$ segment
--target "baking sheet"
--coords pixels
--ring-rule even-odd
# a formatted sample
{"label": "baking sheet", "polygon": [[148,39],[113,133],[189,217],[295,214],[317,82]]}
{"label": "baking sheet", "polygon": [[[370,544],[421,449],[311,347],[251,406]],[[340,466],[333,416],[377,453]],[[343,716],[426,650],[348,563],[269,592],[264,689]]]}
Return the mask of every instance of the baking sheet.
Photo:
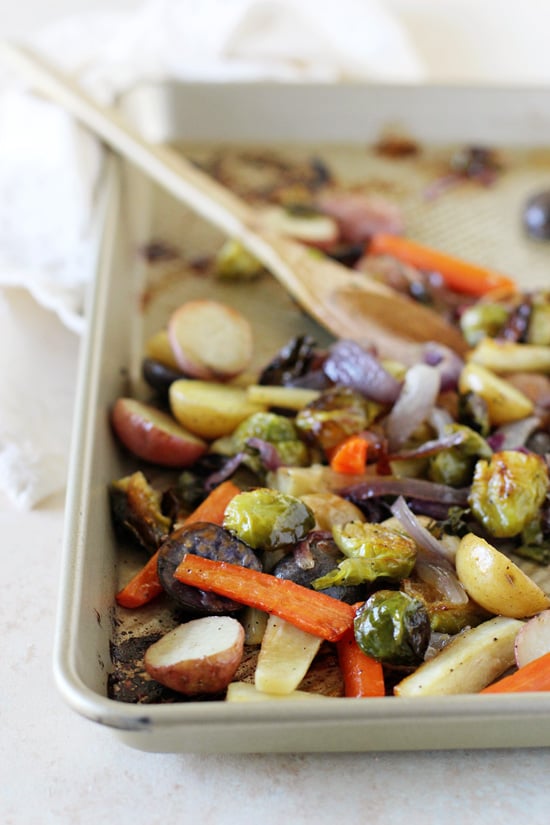
{"label": "baking sheet", "polygon": [[[134,637],[155,634],[177,619],[153,606],[132,616],[113,607],[113,594],[143,560],[135,551],[116,544],[110,522],[106,485],[132,468],[113,443],[107,420],[109,406],[119,394],[146,394],[139,375],[144,339],[164,325],[170,310],[191,297],[211,294],[239,307],[251,320],[255,330],[257,366],[263,363],[295,333],[310,332],[322,343],[327,335],[309,320],[269,276],[254,285],[219,285],[196,262],[220,246],[221,236],[125,165],[111,175],[110,206],[81,374],[69,494],[63,584],[56,647],[56,673],[62,693],[79,712],[112,728],[128,744],[148,750],[185,751],[306,751],[531,746],[550,744],[550,696],[488,697],[472,696],[358,701],[341,699],[296,706],[237,706],[218,702],[184,702],[134,705],[107,698],[114,675],[122,673],[121,652]],[[538,123],[536,146],[528,145],[520,91],[499,95],[499,119],[509,123],[498,146],[504,168],[495,186],[487,188],[468,182],[427,201],[425,188],[444,173],[453,150],[487,134],[488,122],[475,131],[480,100],[447,93],[446,103],[453,102],[453,119],[462,98],[461,130],[425,139],[417,114],[434,108],[440,90],[415,89],[401,95],[399,124],[389,118],[387,108],[372,105],[388,92],[382,89],[367,107],[374,90],[352,89],[356,104],[341,121],[338,141],[334,133],[334,109],[325,108],[325,123],[306,135],[294,125],[310,96],[310,89],[293,90],[290,100],[279,87],[262,90],[261,118],[249,109],[239,145],[239,130],[232,119],[225,130],[219,123],[220,110],[206,107],[195,86],[144,89],[140,107],[134,94],[129,107],[138,125],[165,123],[162,138],[173,142],[195,160],[219,171],[222,158],[224,177],[247,194],[264,186],[269,157],[283,159],[299,180],[313,157],[321,158],[341,184],[389,196],[402,204],[410,236],[513,274],[524,286],[547,283],[548,248],[524,238],[519,217],[525,196],[550,182],[550,153],[540,141],[550,125]],[[417,140],[422,152],[411,158],[386,159],[369,146],[391,127]],[[178,251],[175,258],[150,264],[142,252],[151,241],[166,243]],[[224,89],[224,112],[237,111],[242,89]],[[371,119],[359,140],[352,112],[366,109]],[[544,584],[547,571],[533,566],[536,578]],[[487,91],[488,112],[495,111],[494,95]],[[248,106],[261,103],[255,86]],[[542,114],[547,111],[545,95],[537,96]],[[220,91],[206,86],[207,96]]]}

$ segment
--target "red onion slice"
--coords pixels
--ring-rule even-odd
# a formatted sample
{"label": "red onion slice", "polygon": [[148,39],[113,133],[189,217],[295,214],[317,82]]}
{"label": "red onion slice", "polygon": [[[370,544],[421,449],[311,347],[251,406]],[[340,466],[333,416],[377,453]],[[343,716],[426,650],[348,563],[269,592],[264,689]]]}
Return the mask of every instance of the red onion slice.
{"label": "red onion slice", "polygon": [[352,388],[374,401],[386,404],[391,404],[395,402],[401,392],[401,383],[384,368],[376,356],[366,350],[354,341],[348,340],[340,340],[331,346],[329,353],[323,364],[323,370],[327,377],[336,384],[340,384]]}
{"label": "red onion slice", "polygon": [[407,532],[419,547],[416,566],[416,571],[422,580],[435,586],[451,604],[466,604],[469,598],[457,577],[453,567],[447,556],[447,550],[442,542],[438,541],[420,522],[407,505],[403,498],[399,497],[391,507],[391,512],[399,521]]}
{"label": "red onion slice", "polygon": [[372,498],[389,495],[400,496],[426,501],[436,502],[450,506],[466,507],[468,500],[469,488],[455,488],[423,479],[389,476],[372,476],[346,487],[339,488],[337,492],[341,495],[360,503]]}
{"label": "red onion slice", "polygon": [[408,369],[400,395],[388,416],[385,423],[390,449],[393,452],[399,449],[409,437],[429,416],[433,409],[440,390],[440,377],[436,368],[423,364],[416,364]]}

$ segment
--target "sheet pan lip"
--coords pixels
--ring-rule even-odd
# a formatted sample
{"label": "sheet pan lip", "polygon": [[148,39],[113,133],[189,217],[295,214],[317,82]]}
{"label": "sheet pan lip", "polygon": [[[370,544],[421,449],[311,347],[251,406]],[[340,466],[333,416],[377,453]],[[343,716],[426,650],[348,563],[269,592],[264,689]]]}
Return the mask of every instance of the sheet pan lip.
{"label": "sheet pan lip", "polygon": [[[359,725],[374,721],[398,722],[414,726],[420,722],[462,719],[465,724],[478,722],[482,725],[499,721],[503,724],[525,720],[550,721],[550,694],[538,693],[482,697],[475,695],[370,699],[365,705],[342,698],[333,698],[332,702],[288,703],[279,706],[279,714],[274,713],[273,704],[206,702],[192,702],[173,705],[127,705],[92,691],[79,677],[76,662],[74,622],[76,607],[80,545],[79,541],[84,534],[86,521],[85,502],[90,480],[82,468],[86,466],[85,445],[90,441],[82,437],[93,422],[93,406],[89,402],[91,389],[87,384],[93,353],[94,325],[101,316],[102,285],[106,276],[104,272],[102,277],[98,277],[87,328],[82,342],[77,397],[72,438],[73,448],[67,493],[65,534],[63,544],[61,591],[54,644],[54,677],[62,696],[75,711],[96,722],[119,730],[134,731],[191,724],[214,724],[237,727],[245,733],[247,726],[259,723],[267,726],[280,724],[280,715],[284,714],[285,723],[305,724],[349,720]],[[118,181],[113,163],[108,187],[107,212],[113,219],[106,219],[99,268],[105,268],[117,229],[117,213],[119,201]]]}

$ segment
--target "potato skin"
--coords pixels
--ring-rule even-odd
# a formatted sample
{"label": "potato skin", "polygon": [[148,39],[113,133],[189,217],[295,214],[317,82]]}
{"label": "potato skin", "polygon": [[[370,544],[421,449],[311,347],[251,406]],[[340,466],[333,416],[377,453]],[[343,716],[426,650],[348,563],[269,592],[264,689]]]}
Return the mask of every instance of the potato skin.
{"label": "potato skin", "polygon": [[[144,662],[145,669],[152,678],[169,688],[187,696],[197,696],[222,693],[231,681],[242,659],[244,648],[244,629],[234,618],[224,617],[209,617],[191,621],[176,628],[150,647],[145,653]],[[163,664],[163,648],[170,645],[179,633],[181,639],[182,659]],[[228,645],[224,646],[225,639],[220,644],[220,648],[216,649],[212,641],[221,629],[215,626],[216,622],[223,623],[227,635],[228,623],[231,623],[230,633],[232,637]],[[195,638],[188,651],[184,651],[184,637],[189,632],[203,634],[205,646],[203,655],[200,651],[200,646]]]}
{"label": "potato skin", "polygon": [[158,575],[164,589],[180,606],[188,612],[196,615],[233,613],[243,609],[243,605],[228,598],[187,585],[177,580],[173,574],[187,553],[219,561],[224,561],[261,571],[262,566],[258,558],[250,547],[221,527],[208,522],[196,522],[185,526],[174,532],[159,548],[158,567]]}
{"label": "potato skin", "polygon": [[111,424],[118,439],[134,455],[150,463],[168,467],[186,467],[191,465],[207,451],[207,445],[202,439],[187,431],[168,414],[152,406],[130,398],[118,398],[111,411]]}

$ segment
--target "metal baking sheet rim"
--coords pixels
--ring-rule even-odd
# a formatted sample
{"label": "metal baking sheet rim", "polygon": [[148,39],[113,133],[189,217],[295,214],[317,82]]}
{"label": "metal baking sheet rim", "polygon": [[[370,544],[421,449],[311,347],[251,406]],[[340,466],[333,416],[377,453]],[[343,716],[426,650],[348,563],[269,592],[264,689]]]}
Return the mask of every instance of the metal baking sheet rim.
{"label": "metal baking sheet rim", "polygon": [[[89,312],[90,322],[82,346],[68,486],[59,601],[54,648],[54,677],[65,702],[83,716],[110,729],[116,737],[129,746],[149,752],[245,753],[266,752],[347,752],[550,747],[550,695],[429,697],[409,699],[390,698],[363,700],[336,699],[301,702],[232,705],[221,702],[168,705],[129,705],[110,699],[90,687],[82,673],[91,666],[83,648],[82,613],[94,611],[100,624],[99,610],[87,603],[87,586],[91,583],[99,593],[105,571],[90,562],[89,555],[94,526],[90,524],[90,502],[106,495],[92,475],[99,428],[107,426],[97,421],[105,340],[108,295],[114,276],[114,252],[122,231],[120,179],[116,162],[111,164],[107,175],[105,225],[100,261]],[[101,671],[106,668],[107,640],[102,654],[93,654]],[[91,569],[98,578],[85,580]],[[111,592],[103,597],[112,600]]]}

